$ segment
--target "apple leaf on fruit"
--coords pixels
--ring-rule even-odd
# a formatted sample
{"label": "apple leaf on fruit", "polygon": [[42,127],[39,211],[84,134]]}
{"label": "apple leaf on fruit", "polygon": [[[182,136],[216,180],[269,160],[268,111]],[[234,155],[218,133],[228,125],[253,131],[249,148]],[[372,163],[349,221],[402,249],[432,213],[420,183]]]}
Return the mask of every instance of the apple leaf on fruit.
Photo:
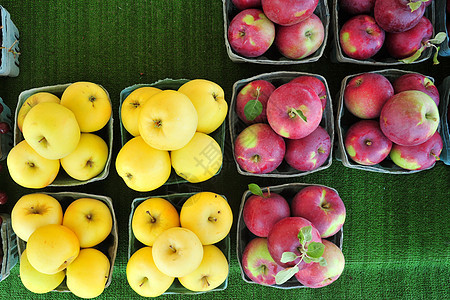
{"label": "apple leaf on fruit", "polygon": [[440,47],[438,47],[437,46],[436,51],[433,57],[433,63],[434,65],[439,64],[438,57],[438,53],[440,49]]}
{"label": "apple leaf on fruit", "polygon": [[277,273],[275,277],[276,284],[280,284],[279,285],[284,283],[297,273],[299,270],[298,266],[297,265],[289,268],[287,268]]}
{"label": "apple leaf on fruit", "polygon": [[327,262],[325,258],[324,257],[320,257],[319,260],[320,267],[321,266],[327,266]]}
{"label": "apple leaf on fruit", "polygon": [[248,185],[248,187],[250,191],[251,192],[256,195],[263,197],[263,193],[261,189],[257,184],[252,183]]}
{"label": "apple leaf on fruit", "polygon": [[301,229],[299,232],[298,237],[300,244],[304,247],[306,243],[310,242],[312,239],[312,227],[310,226],[306,226],[302,228]]}
{"label": "apple leaf on fruit", "polygon": [[409,8],[410,6],[411,12],[413,12],[418,9],[419,9],[423,2],[424,3],[429,1],[431,0],[417,0],[419,1],[409,2],[408,4]]}
{"label": "apple leaf on fruit", "polygon": [[444,42],[444,41],[446,37],[446,36],[445,32],[439,32],[434,38],[429,40],[428,42],[434,44],[434,45],[438,45]]}
{"label": "apple leaf on fruit", "polygon": [[247,120],[252,121],[258,117],[262,112],[263,111],[263,107],[262,103],[258,100],[254,99],[256,100],[249,100],[245,106],[244,107],[244,113]]}
{"label": "apple leaf on fruit", "polygon": [[291,252],[284,252],[282,255],[281,259],[279,260],[283,263],[291,262],[297,259],[299,256],[298,257],[295,253]]}
{"label": "apple leaf on fruit", "polygon": [[306,256],[304,256],[303,259],[304,262],[308,264],[312,262],[313,260],[310,258]]}
{"label": "apple leaf on fruit", "polygon": [[301,110],[295,110],[295,112],[299,117],[303,119],[303,121],[307,122],[307,118],[306,117]]}
{"label": "apple leaf on fruit", "polygon": [[407,64],[409,64],[417,60],[420,56],[426,47],[423,45],[422,47],[417,50],[414,54],[406,58],[399,60]]}
{"label": "apple leaf on fruit", "polygon": [[308,246],[308,248],[306,254],[309,257],[313,259],[316,258],[320,258],[323,254],[325,246],[321,243],[315,242],[311,242]]}

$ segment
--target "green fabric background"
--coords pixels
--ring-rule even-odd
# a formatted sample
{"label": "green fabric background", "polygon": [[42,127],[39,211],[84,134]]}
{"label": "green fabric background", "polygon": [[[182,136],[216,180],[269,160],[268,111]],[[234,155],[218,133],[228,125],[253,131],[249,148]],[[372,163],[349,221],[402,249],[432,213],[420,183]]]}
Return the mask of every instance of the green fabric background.
{"label": "green fabric background", "polygon": [[[179,298],[258,299],[267,298],[288,299],[292,298],[337,299],[449,299],[450,257],[449,203],[450,167],[439,161],[433,169],[409,175],[389,175],[348,169],[334,158],[330,168],[307,176],[281,180],[242,176],[238,174],[231,153],[231,143],[227,132],[226,149],[222,173],[202,184],[166,186],[150,193],[140,193],[130,190],[117,175],[113,163],[107,180],[79,187],[67,188],[47,188],[43,191],[75,191],[106,195],[113,199],[119,226],[119,246],[111,284],[99,298],[106,299],[131,299],[140,297],[128,286],[125,273],[128,242],[128,219],[132,200],[137,197],[189,190],[212,191],[226,195],[231,204],[236,220],[241,196],[251,181],[264,186],[290,182],[299,182],[323,184],[337,189],[346,205],[347,219],[344,228],[343,252],[346,259],[346,267],[341,277],[330,286],[319,289],[280,290],[246,283],[242,280],[235,252],[236,240],[235,222],[231,231],[232,253],[228,288],[224,291],[193,296],[183,295],[165,295],[160,298],[175,299]],[[1,4],[8,10],[20,32],[20,75],[16,78],[0,78],[0,97],[14,110],[20,91],[36,87],[86,80],[101,84],[109,91],[113,104],[115,124],[113,158],[118,152],[120,145],[119,116],[119,94],[122,89],[137,83],[150,83],[163,78],[205,78],[222,85],[229,102],[234,81],[262,73],[280,70],[292,70],[319,74],[326,77],[332,96],[338,95],[341,80],[347,75],[367,71],[382,69],[368,66],[330,63],[332,34],[328,40],[324,55],[318,62],[291,66],[279,66],[232,63],[225,51],[222,2],[218,0],[103,1],[99,0],[34,1],[2,0]],[[25,289],[19,279],[19,268],[16,264],[8,278],[0,283],[0,299],[75,299],[74,295],[67,293],[32,294]],[[2,161],[3,170],[0,175],[0,189],[6,191],[10,197],[8,204],[0,207],[0,211],[9,213],[19,196],[36,191],[20,187],[12,181],[6,170],[6,162]],[[417,71],[434,77],[438,86],[449,73],[450,58],[440,58],[442,64],[433,66],[431,61],[397,68]],[[333,97],[333,106],[337,107],[337,97]]]}

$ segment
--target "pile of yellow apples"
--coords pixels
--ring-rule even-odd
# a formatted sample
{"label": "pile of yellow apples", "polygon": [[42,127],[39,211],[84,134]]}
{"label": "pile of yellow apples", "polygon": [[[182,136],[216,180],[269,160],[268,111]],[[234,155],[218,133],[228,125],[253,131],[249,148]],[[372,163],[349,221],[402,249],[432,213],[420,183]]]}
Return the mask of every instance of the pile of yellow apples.
{"label": "pile of yellow apples", "polygon": [[222,124],[226,117],[228,108],[223,89],[214,82],[203,79],[193,79],[183,84],[176,90],[166,89],[162,90],[155,87],[148,86],[137,88],[126,97],[121,105],[120,115],[122,123],[127,132],[133,136],[120,150],[116,159],[116,171],[130,189],[142,192],[152,191],[166,183],[169,178],[173,167],[177,175],[191,183],[196,183],[206,181],[217,173],[222,166],[223,154],[220,145],[209,134],[213,132]]}
{"label": "pile of yellow apples", "polygon": [[111,118],[112,108],[108,93],[99,85],[91,82],[77,82],[71,84],[63,91],[61,98],[49,92],[38,92],[27,98],[18,111],[16,118],[17,126],[22,134],[24,139],[12,148],[7,158],[8,169],[13,180],[20,185],[29,188],[43,188],[52,183],[58,175],[61,166],[68,175],[77,180],[83,181],[91,179],[101,173],[105,167],[108,157],[108,147],[105,141],[95,133],[104,127]]}
{"label": "pile of yellow apples", "polygon": [[26,247],[21,254],[20,261],[20,278],[24,286],[32,292],[41,294],[49,292],[57,288],[66,279],[67,288],[78,297],[87,298],[94,298],[101,294],[109,277],[111,265],[109,258],[102,252],[94,248],[101,243],[110,235],[113,228],[113,216],[109,208],[103,201],[88,197],[79,198],[70,203],[64,212],[60,203],[56,198],[44,193],[35,193],[22,196],[13,207],[11,218],[12,227],[18,238],[26,242]]}
{"label": "pile of yellow apples", "polygon": [[191,291],[200,292],[210,291],[220,286],[227,278],[229,270],[228,260],[221,250],[215,245],[227,236],[232,226],[233,216],[230,206],[225,198],[215,193],[206,191],[196,193],[189,197],[183,204],[179,213],[171,202],[161,197],[148,198],[139,204],[131,215],[131,227],[134,237],[144,245],[131,255],[127,264],[126,272],[128,283],[135,292],[144,297],[156,297],[167,291],[177,277],[182,286]]}

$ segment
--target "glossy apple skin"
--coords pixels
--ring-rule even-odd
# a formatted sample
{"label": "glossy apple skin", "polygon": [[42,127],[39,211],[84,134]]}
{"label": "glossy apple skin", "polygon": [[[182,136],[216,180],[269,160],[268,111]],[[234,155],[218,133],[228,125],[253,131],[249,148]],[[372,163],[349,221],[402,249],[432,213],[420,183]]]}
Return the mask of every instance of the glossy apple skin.
{"label": "glossy apple skin", "polygon": [[430,21],[424,16],[420,19],[419,23],[412,28],[406,31],[398,33],[387,33],[385,42],[386,48],[391,56],[395,58],[402,59],[410,56],[414,54],[417,50],[421,48],[422,44],[429,40],[432,36],[433,32],[433,27]]}
{"label": "glossy apple skin", "polygon": [[246,201],[243,208],[243,220],[248,229],[254,234],[259,237],[267,237],[274,224],[284,218],[290,216],[290,207],[285,198],[278,194],[271,192],[270,194],[266,192],[263,196],[255,195],[250,196]]}
{"label": "glossy apple skin", "polygon": [[347,132],[345,138],[344,143],[346,151],[352,160],[359,164],[366,165],[368,166],[377,164],[384,160],[389,154],[392,147],[392,143],[383,133],[380,128],[379,122],[374,120],[361,120],[351,126]]}
{"label": "glossy apple skin", "polygon": [[[239,118],[247,124],[262,123],[267,122],[266,108],[268,99],[271,94],[275,89],[274,85],[268,81],[264,80],[254,80],[243,87],[239,92],[236,97],[236,106],[235,110]],[[253,120],[248,120],[245,114],[244,109],[249,100],[253,100],[257,99],[262,103],[263,109],[260,115]]]}
{"label": "glossy apple skin", "polygon": [[257,8],[261,7],[261,0],[232,0],[233,5],[235,5],[237,9],[242,10],[250,8]]}
{"label": "glossy apple skin", "polygon": [[296,24],[289,26],[278,26],[276,31],[275,44],[280,53],[287,58],[297,60],[305,58],[311,55],[319,49],[324,40],[324,27],[322,22],[318,16],[313,13],[310,17]]}
{"label": "glossy apple skin", "polygon": [[[312,238],[311,242],[321,242],[320,233],[309,220],[301,217],[289,217],[281,220],[274,225],[267,238],[269,252],[276,263],[283,267],[290,267],[295,265],[299,262],[299,258],[292,262],[284,263],[280,262],[283,252],[292,252],[299,256],[300,254],[298,248],[301,246],[298,238],[298,234],[303,227],[310,226],[312,227]],[[302,260],[298,266],[300,270],[306,266],[306,263]]]}
{"label": "glossy apple skin", "polygon": [[[285,138],[296,139],[302,138],[308,135],[318,127],[322,118],[323,113],[321,101],[314,90],[302,84],[288,82],[277,88],[271,95],[267,103],[267,117],[269,124],[276,133]],[[306,118],[306,122],[299,116],[292,112],[294,110],[301,110]]]}
{"label": "glossy apple skin", "polygon": [[379,117],[382,108],[386,101],[394,95],[394,88],[388,79],[383,75],[375,73],[364,73],[350,79],[345,88],[343,97],[346,108],[354,115],[362,119],[371,119]]}
{"label": "glossy apple skin", "polygon": [[415,146],[403,146],[394,144],[390,154],[391,159],[395,164],[404,169],[413,170],[423,170],[432,167],[438,158],[443,148],[443,142],[441,137],[439,133],[435,131],[435,134],[429,139],[423,143]]}
{"label": "glossy apple skin", "polygon": [[354,59],[368,59],[380,51],[385,39],[385,31],[379,27],[374,18],[368,15],[358,15],[351,18],[344,23],[339,34],[340,45],[345,54]]}
{"label": "glossy apple skin", "polygon": [[380,115],[380,127],[385,136],[390,139],[393,143],[406,146],[412,146],[421,144],[430,138],[437,130],[439,123],[439,113],[438,108],[430,96],[420,91],[411,90],[401,92],[390,98],[384,105]]}
{"label": "glossy apple skin", "polygon": [[431,97],[438,107],[440,101],[440,97],[439,92],[432,80],[421,74],[415,73],[407,74],[403,75],[396,79],[393,83],[394,92],[397,93],[408,90],[416,90],[421,91],[425,93]]}
{"label": "glossy apple skin", "polygon": [[343,10],[352,15],[366,14],[370,14],[373,10],[375,2],[375,0],[339,0],[339,8]]}
{"label": "glossy apple skin", "polygon": [[328,158],[331,150],[331,139],[327,131],[319,125],[312,133],[305,137],[300,139],[288,139],[286,142],[286,150],[285,159],[288,164],[296,170],[305,171],[311,171],[316,169],[323,165]]}
{"label": "glossy apple skin", "polygon": [[242,131],[235,140],[234,151],[235,158],[240,167],[244,170],[251,173],[262,174],[268,173],[273,171],[280,165],[283,160],[285,152],[285,142],[283,138],[274,132],[268,124],[258,123],[249,126]]}
{"label": "glossy apple skin", "polygon": [[325,85],[321,80],[313,76],[306,75],[302,75],[291,80],[290,82],[299,83],[305,84],[314,90],[320,99],[322,103],[322,108],[324,112],[326,107],[327,101],[327,93]]}
{"label": "glossy apple skin", "polygon": [[311,263],[305,268],[296,273],[295,276],[298,281],[305,286],[312,288],[317,288],[329,285],[330,284],[339,278],[343,271],[345,266],[345,259],[343,254],[339,247],[333,243],[327,240],[323,239],[322,242],[325,246],[323,256],[327,262],[327,266],[322,266],[318,263]]}
{"label": "glossy apple skin", "polygon": [[291,204],[292,216],[297,217],[302,217],[310,221],[316,228],[319,232],[322,238],[326,238],[334,235],[341,229],[345,221],[346,215],[346,208],[341,198],[337,192],[327,187],[316,185],[308,186],[299,191],[294,197]]}
{"label": "glossy apple skin", "polygon": [[250,8],[239,12],[232,20],[228,28],[228,40],[232,49],[242,56],[249,57],[257,57],[265,53],[270,48],[275,38],[275,26],[265,15],[261,9]]}
{"label": "glossy apple skin", "polygon": [[409,0],[376,0],[374,7],[374,17],[378,25],[382,28],[387,32],[403,32],[412,28],[419,22],[421,18],[424,14],[426,6],[422,3],[418,9],[412,12],[408,5]]}
{"label": "glossy apple skin", "polygon": [[287,26],[293,25],[302,21],[306,19],[312,15],[318,4],[319,0],[304,0],[300,1],[292,0],[261,0],[262,8],[265,13],[270,20],[275,23],[280,25]]}
{"label": "glossy apple skin", "polygon": [[244,250],[242,257],[242,263],[243,269],[246,275],[254,282],[264,285],[275,285],[275,277],[277,273],[284,269],[283,267],[279,266],[273,259],[270,255],[267,244],[267,238],[254,238],[247,244]]}

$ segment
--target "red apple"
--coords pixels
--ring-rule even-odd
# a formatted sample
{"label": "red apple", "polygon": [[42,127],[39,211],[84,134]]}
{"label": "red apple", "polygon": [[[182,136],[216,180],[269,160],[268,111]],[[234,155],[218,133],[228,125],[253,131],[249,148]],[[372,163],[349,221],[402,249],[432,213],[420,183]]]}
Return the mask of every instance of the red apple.
{"label": "red apple", "polygon": [[0,205],[6,204],[8,200],[8,197],[6,193],[4,192],[0,192]]}
{"label": "red apple", "polygon": [[305,58],[313,54],[323,44],[324,38],[324,27],[320,18],[313,13],[310,17],[296,24],[289,26],[278,26],[275,37],[275,44],[281,54],[287,58],[297,60]]}
{"label": "red apple", "polygon": [[393,83],[394,92],[397,93],[408,90],[416,90],[421,91],[425,93],[430,96],[437,105],[439,105],[440,99],[439,91],[431,79],[421,74],[417,73],[411,73],[403,75],[396,79]]}
{"label": "red apple", "polygon": [[390,139],[393,143],[406,146],[412,146],[421,144],[430,138],[437,130],[439,123],[439,113],[438,108],[432,98],[426,94],[420,91],[410,90],[412,91],[404,91],[396,94],[387,101],[383,107],[380,116],[380,127],[386,137]]}
{"label": "red apple", "polygon": [[244,250],[242,257],[242,264],[244,272],[251,280],[257,283],[264,285],[275,285],[275,275],[284,268],[280,266],[273,260],[268,250],[267,239],[265,238],[254,238],[247,244]]}
{"label": "red apple", "polygon": [[314,90],[320,99],[322,103],[322,108],[324,112],[326,107],[327,101],[327,93],[325,85],[321,80],[313,76],[306,75],[302,75],[291,80],[290,82],[305,84]]}
{"label": "red apple", "polygon": [[9,132],[10,131],[10,127],[8,123],[6,122],[0,122],[0,134],[5,134]]}
{"label": "red apple", "polygon": [[354,59],[368,59],[380,51],[385,39],[385,31],[379,27],[374,18],[368,15],[358,15],[351,18],[344,23],[339,34],[340,45],[345,54]]}
{"label": "red apple", "polygon": [[236,97],[236,112],[239,118],[247,124],[259,123],[263,123],[267,122],[266,109],[267,101],[272,92],[275,90],[275,86],[268,81],[264,80],[255,80],[245,85],[239,92]]}
{"label": "red apple", "polygon": [[323,165],[328,158],[331,150],[331,139],[327,131],[319,125],[312,133],[305,137],[300,139],[288,139],[286,142],[286,150],[285,159],[288,164],[295,169],[302,171],[311,171],[316,169]]}
{"label": "red apple", "polygon": [[247,9],[240,12],[232,19],[228,28],[228,40],[232,49],[242,56],[249,57],[256,57],[262,55],[269,49],[273,42],[275,37],[275,26],[265,15],[261,9],[250,9]]}
{"label": "red apple", "polygon": [[368,165],[368,166],[377,164],[384,160],[389,154],[392,147],[392,143],[383,133],[380,128],[379,122],[374,120],[361,120],[351,126],[346,134],[344,143],[346,151],[352,160],[359,164]]}
{"label": "red apple", "polygon": [[319,0],[261,0],[262,8],[267,17],[275,23],[280,25],[287,26],[293,25],[302,21],[306,19],[312,15],[318,4]]}
{"label": "red apple", "polygon": [[371,119],[379,117],[382,108],[386,101],[394,95],[394,90],[392,85],[387,78],[380,74],[374,73],[363,73],[350,79],[345,88],[343,97],[346,108],[354,115],[362,119]]}
{"label": "red apple", "polygon": [[261,0],[232,0],[232,2],[236,7],[237,9],[242,10],[250,8],[257,8],[261,7]]}
{"label": "red apple", "polygon": [[411,170],[421,170],[426,169],[431,167],[435,164],[436,160],[439,160],[439,156],[443,148],[443,142],[441,137],[439,133],[435,131],[435,134],[429,139],[423,143],[415,146],[403,146],[394,144],[391,151],[390,156],[393,162],[398,166],[404,169]]}
{"label": "red apple", "polygon": [[322,266],[318,263],[314,262],[311,263],[305,268],[296,273],[295,276],[298,281],[305,286],[312,288],[317,288],[329,285],[330,284],[339,278],[343,271],[345,266],[345,259],[343,254],[340,248],[333,243],[327,240],[323,239],[322,242],[325,246],[324,252],[322,256],[327,262],[327,266]]}
{"label": "red apple", "polygon": [[250,173],[263,174],[271,172],[279,166],[283,160],[285,152],[285,143],[283,138],[274,132],[268,124],[258,123],[249,126],[242,131],[237,137],[234,144],[234,154],[236,161],[242,169]]}
{"label": "red apple", "polygon": [[297,139],[305,137],[315,130],[319,125],[321,121],[323,113],[321,101],[314,90],[302,84],[288,82],[277,88],[271,95],[267,103],[267,118],[270,125],[275,132],[281,136],[292,139]]}
{"label": "red apple", "polygon": [[[387,32],[403,32],[412,28],[416,25],[424,14],[426,6],[421,1],[399,0],[376,0],[374,7],[374,17],[378,25]],[[418,8],[416,9],[410,7],[410,5],[415,3],[418,4]]]}
{"label": "red apple", "polygon": [[348,13],[352,15],[366,14],[370,14],[373,10],[375,2],[375,0],[339,0],[339,8]]}

